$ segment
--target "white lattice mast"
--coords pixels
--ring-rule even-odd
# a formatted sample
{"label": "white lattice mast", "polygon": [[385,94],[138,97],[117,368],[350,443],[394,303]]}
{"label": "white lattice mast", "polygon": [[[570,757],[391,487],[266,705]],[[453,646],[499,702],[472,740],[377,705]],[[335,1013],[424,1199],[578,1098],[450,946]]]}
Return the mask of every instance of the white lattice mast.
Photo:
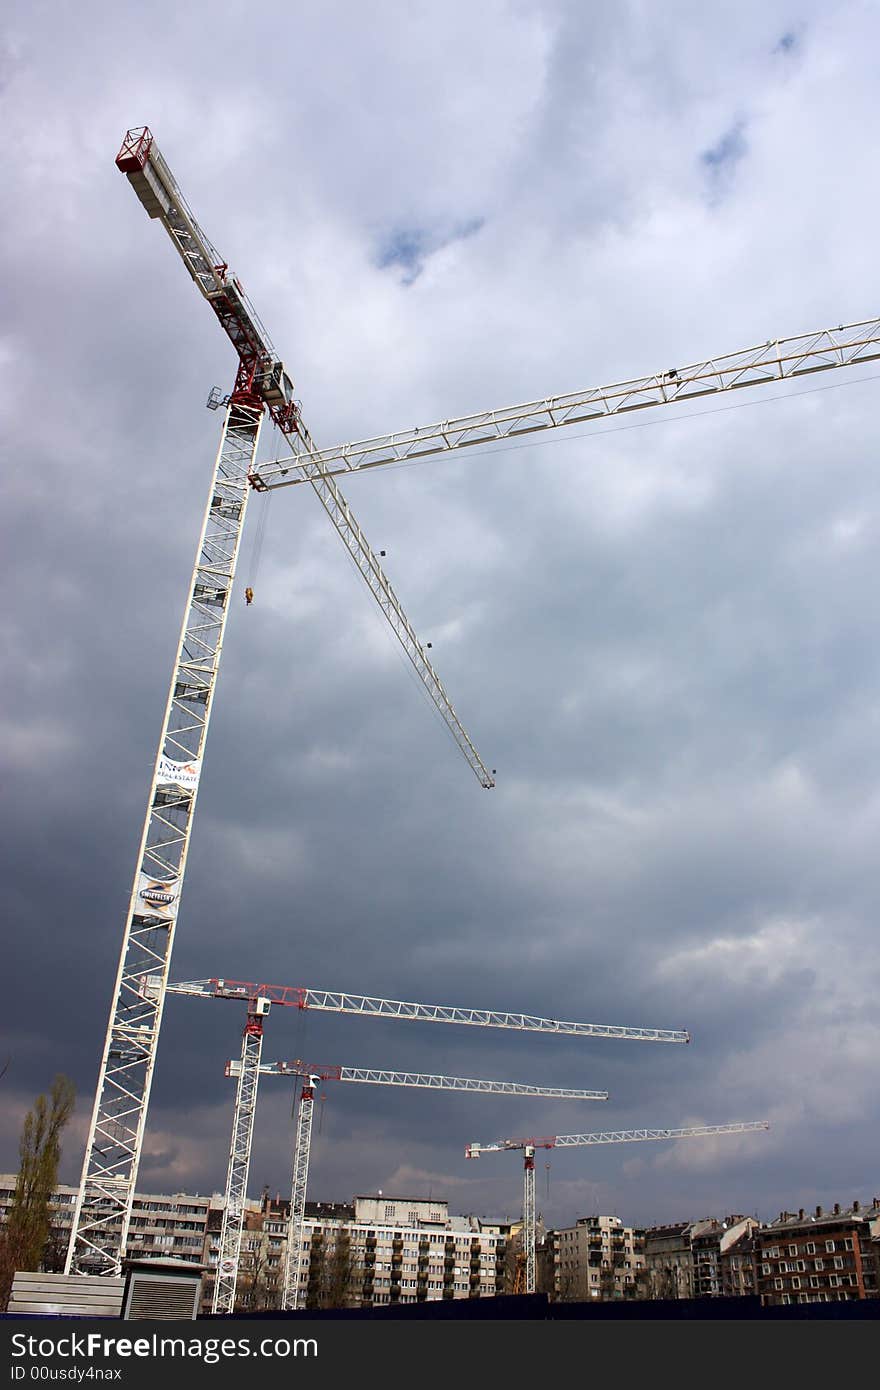
{"label": "white lattice mast", "polygon": [[216,1275],[212,1300],[212,1312],[231,1313],[234,1308],[247,1190],[248,1176],[256,1110],[265,1018],[270,1008],[269,1000],[258,998],[251,1001],[243,1034],[241,1054],[238,1069],[233,1121]]}
{"label": "white lattice mast", "polygon": [[321,1079],[320,1075],[309,1075],[303,1083],[297,1108],[296,1125],[292,1170],[292,1183],[288,1226],[284,1284],[281,1308],[297,1309],[300,1301],[299,1295],[303,1248],[302,1238],[310,1157],[311,1132],[314,1103],[314,1089]]}
{"label": "white lattice mast", "polygon": [[123,935],[122,946],[66,1262],[66,1272],[116,1274],[126,1242],[177,920],[200,774],[249,490],[247,478],[257,450],[263,411],[233,400],[228,407],[206,507],[165,713]]}
{"label": "white lattice mast", "polygon": [[[151,786],[89,1130],[65,1268],[68,1273],[118,1274],[126,1245],[200,773],[249,493],[253,480],[262,419],[267,411],[286,438],[312,450],[312,440],[302,421],[291,381],[252,305],[197,222],[146,126],[128,131],[116,161],[149,214],[164,226],[190,275],[235,348],[239,364],[227,409],[193,572]],[[468,737],[363,534],[334,482],[316,479],[316,493],[467,761],[485,788],[495,784]]]}
{"label": "white lattice mast", "polygon": [[523,1227],[522,1237],[526,1272],[526,1293],[535,1293],[536,1286],[535,1151],[539,1148],[569,1147],[738,1134],[769,1129],[769,1121],[760,1121],[676,1128],[615,1130],[527,1139],[508,1139],[486,1143],[472,1143],[465,1150],[466,1158],[478,1158],[484,1153],[517,1150],[524,1152]]}
{"label": "white lattice mast", "polygon": [[526,1145],[524,1152],[523,1232],[523,1248],[525,1256],[525,1292],[531,1293],[536,1291],[536,1242],[535,1149],[533,1145]]}

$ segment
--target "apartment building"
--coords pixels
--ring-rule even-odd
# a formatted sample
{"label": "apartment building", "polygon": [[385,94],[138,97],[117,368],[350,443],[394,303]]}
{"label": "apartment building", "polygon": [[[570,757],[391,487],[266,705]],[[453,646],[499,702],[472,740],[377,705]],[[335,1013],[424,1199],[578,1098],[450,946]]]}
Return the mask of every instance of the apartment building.
{"label": "apartment building", "polygon": [[657,1299],[684,1299],[693,1297],[694,1282],[693,1259],[691,1245],[692,1233],[704,1223],[685,1221],[646,1228],[644,1234],[644,1254],[650,1297]]}
{"label": "apartment building", "polygon": [[548,1232],[544,1245],[546,1254],[543,1264],[544,1279],[549,1281],[548,1293],[557,1301],[607,1300],[645,1296],[646,1274],[643,1234],[623,1225],[620,1217],[596,1215],[579,1219],[574,1226]]}
{"label": "apartment building", "polygon": [[709,1218],[651,1227],[644,1232],[644,1253],[648,1274],[648,1296],[655,1299],[683,1299],[751,1294],[755,1292],[752,1246],[752,1234],[760,1226],[757,1218],[734,1214],[721,1219]]}
{"label": "apartment building", "polygon": [[331,1302],[361,1307],[492,1296],[504,1290],[506,1249],[510,1231],[509,1223],[487,1222],[473,1216],[450,1217],[447,1203],[433,1199],[368,1196],[354,1196],[354,1218],[350,1220],[327,1216],[310,1217],[304,1224],[304,1255],[300,1278],[300,1298],[305,1307],[331,1306]]}
{"label": "apartment building", "polygon": [[754,1255],[756,1240],[755,1232],[760,1228],[756,1218],[748,1231],[743,1231],[720,1252],[721,1284],[721,1292],[723,1296],[730,1297],[756,1294],[757,1288]]}
{"label": "apartment building", "polygon": [[829,1213],[817,1206],[813,1214],[782,1212],[777,1220],[761,1227],[754,1235],[757,1291],[763,1304],[781,1304],[846,1301],[878,1297],[878,1260],[880,1256],[880,1198],[875,1198],[868,1208],[856,1201],[846,1210],[836,1203]]}
{"label": "apartment building", "polygon": [[[450,1217],[445,1200],[372,1195],[355,1197],[351,1203],[306,1202],[299,1284],[300,1308],[365,1307],[424,1302],[441,1299],[491,1296],[504,1291],[510,1223],[484,1221],[472,1216]],[[249,1203],[242,1240],[236,1306],[240,1312],[281,1307],[286,1269],[289,1201],[266,1194],[260,1204]],[[203,1311],[209,1311],[219,1248],[222,1199],[209,1218],[204,1254]]]}
{"label": "apartment building", "polygon": [[[490,1296],[504,1291],[507,1247],[511,1231],[510,1223],[484,1221],[474,1216],[450,1216],[445,1200],[357,1195],[351,1203],[306,1203],[300,1280],[302,1306],[368,1306]],[[127,1253],[137,1257],[172,1256],[202,1266],[204,1277],[201,1311],[210,1311],[225,1197],[179,1193],[135,1195]],[[237,1309],[242,1311],[281,1306],[287,1257],[288,1200],[266,1195],[246,1202],[239,1271]],[[46,1264],[58,1269],[64,1265],[78,1189],[60,1184],[52,1196],[51,1233]],[[4,1223],[15,1189],[15,1174],[0,1175],[0,1226]]]}
{"label": "apartment building", "polygon": [[[287,1236],[290,1202],[277,1194],[274,1198],[266,1192],[259,1201],[248,1199],[246,1203],[237,1284],[236,1311],[249,1311],[280,1308],[282,1302],[287,1259]],[[225,1198],[216,1195],[208,1219],[203,1256],[203,1279],[202,1312],[210,1312],[212,1302]],[[307,1202],[305,1211],[306,1221],[314,1219],[346,1222],[354,1219],[354,1204]]]}
{"label": "apartment building", "polygon": [[751,1233],[759,1224],[757,1218],[732,1215],[720,1221],[714,1219],[701,1223],[691,1236],[691,1249],[693,1269],[693,1297],[719,1297],[730,1291],[735,1282],[740,1286],[735,1289],[736,1294],[754,1293],[751,1250],[746,1251]]}
{"label": "apartment building", "polygon": [[[171,1255],[198,1263],[202,1261],[209,1212],[214,1199],[191,1194],[137,1194],[134,1198],[127,1253],[137,1257]],[[52,1195],[49,1243],[45,1263],[57,1269],[62,1268],[68,1247],[78,1188],[59,1184]],[[0,1225],[5,1224],[6,1215],[14,1194],[16,1174],[0,1174]]]}

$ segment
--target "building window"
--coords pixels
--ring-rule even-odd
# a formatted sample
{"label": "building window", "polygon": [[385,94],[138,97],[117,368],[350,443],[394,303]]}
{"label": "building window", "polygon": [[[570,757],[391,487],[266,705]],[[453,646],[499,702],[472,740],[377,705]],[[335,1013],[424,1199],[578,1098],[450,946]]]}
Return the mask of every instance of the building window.
{"label": "building window", "polygon": [[826,1240],[825,1245],[825,1251],[828,1253],[833,1253],[835,1249],[835,1244],[834,1240]]}
{"label": "building window", "polygon": [[797,1255],[798,1251],[798,1247],[795,1245],[788,1245],[788,1255],[793,1257]]}
{"label": "building window", "polygon": [[395,1212],[394,1204],[385,1204],[384,1215],[386,1220],[393,1220]]}
{"label": "building window", "polygon": [[816,1254],[816,1246],[814,1242],[808,1242],[805,1247],[806,1253],[812,1255]]}
{"label": "building window", "polygon": [[774,1290],[781,1290],[783,1287],[783,1280],[778,1277],[774,1279]]}
{"label": "building window", "polygon": [[844,1238],[843,1242],[843,1246],[844,1250],[851,1251],[853,1250],[853,1242],[852,1238]]}
{"label": "building window", "polygon": [[835,1256],[833,1262],[835,1269],[844,1269],[844,1261],[842,1256]]}

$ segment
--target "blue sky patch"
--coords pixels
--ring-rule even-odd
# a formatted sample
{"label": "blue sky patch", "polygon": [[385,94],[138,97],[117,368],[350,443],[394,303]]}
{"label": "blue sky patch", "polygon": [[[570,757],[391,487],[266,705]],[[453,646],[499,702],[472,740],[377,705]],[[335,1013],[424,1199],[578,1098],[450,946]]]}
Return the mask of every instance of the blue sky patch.
{"label": "blue sky patch", "polygon": [[382,269],[398,264],[408,272],[418,272],[421,268],[421,263],[427,250],[427,233],[417,229],[398,229],[392,233],[378,253],[376,264]]}
{"label": "blue sky patch", "polygon": [[404,270],[400,282],[407,286],[412,284],[422,272],[425,262],[430,255],[454,241],[468,238],[478,232],[485,222],[481,216],[455,225],[446,232],[432,231],[422,228],[396,228],[389,233],[380,247],[374,262],[381,269],[397,266]]}
{"label": "blue sky patch", "polygon": [[700,157],[702,163],[714,172],[734,166],[748,150],[744,134],[744,123],[740,121],[730,128],[713,147],[703,152]]}

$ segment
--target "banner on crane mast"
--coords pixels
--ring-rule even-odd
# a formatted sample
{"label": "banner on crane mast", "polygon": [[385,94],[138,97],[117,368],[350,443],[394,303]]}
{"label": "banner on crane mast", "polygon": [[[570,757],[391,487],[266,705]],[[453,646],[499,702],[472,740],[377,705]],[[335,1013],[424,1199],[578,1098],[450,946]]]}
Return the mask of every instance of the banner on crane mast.
{"label": "banner on crane mast", "polygon": [[178,878],[159,879],[140,872],[138,879],[137,899],[154,916],[169,924],[176,918],[180,885]]}
{"label": "banner on crane mast", "polygon": [[156,777],[156,785],[174,784],[190,791],[195,791],[200,775],[201,760],[177,761],[161,755],[159,759]]}

